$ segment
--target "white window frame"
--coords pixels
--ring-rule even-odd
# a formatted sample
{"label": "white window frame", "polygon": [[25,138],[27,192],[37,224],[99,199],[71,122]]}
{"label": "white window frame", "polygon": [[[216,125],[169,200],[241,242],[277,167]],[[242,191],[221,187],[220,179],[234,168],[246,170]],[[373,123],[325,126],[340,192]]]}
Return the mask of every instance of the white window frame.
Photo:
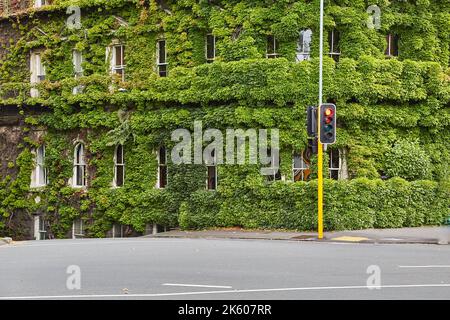
{"label": "white window frame", "polygon": [[[311,56],[311,49],[312,39],[313,33],[311,29],[305,29],[300,31],[299,37],[297,42],[296,61],[299,62],[307,60],[310,60]],[[306,35],[307,37],[304,36]]]}
{"label": "white window frame", "polygon": [[[331,40],[329,44],[330,48],[329,49],[329,56],[335,59],[335,57],[339,58],[341,54],[341,51],[339,47],[339,51],[335,51],[334,44],[335,40],[334,42],[335,34],[338,33],[339,35],[339,31],[335,29],[331,29],[333,30],[329,31],[331,35]],[[340,36],[339,39],[340,41]]]}
{"label": "white window frame", "polygon": [[[271,182],[278,181],[283,181],[285,180],[285,176],[282,175],[281,170],[281,158],[279,158],[278,168],[271,167],[270,169],[273,170],[273,173],[269,175],[267,175],[267,179]],[[272,150],[270,150],[271,161],[271,165],[273,165],[275,162],[275,156],[276,155],[272,154]],[[277,174],[279,174],[279,179],[277,179]]]}
{"label": "white window frame", "polygon": [[[83,75],[83,67],[82,69],[83,57],[82,52],[78,50],[73,50],[72,53],[72,59],[74,74],[75,79],[80,79]],[[73,94],[77,94],[82,93],[83,89],[84,91],[84,87],[83,85],[79,85],[73,88]]]}
{"label": "white window frame", "polygon": [[47,3],[47,0],[35,0],[34,3],[34,8],[39,8],[47,5],[50,3]]}
{"label": "white window frame", "polygon": [[[163,146],[162,146],[156,151],[158,167],[157,168],[157,177],[156,186],[154,186],[158,189],[165,189],[167,186],[169,182],[169,178],[167,160],[168,158],[167,153],[167,149]],[[165,167],[166,184],[165,186],[161,186],[161,168],[164,167]],[[161,163],[160,158],[160,152],[161,148],[164,148],[165,150],[165,163],[163,164]]]}
{"label": "white window frame", "polygon": [[36,215],[35,217],[34,215],[34,236],[35,240],[46,240],[47,232],[46,227],[46,223],[45,219],[41,216],[40,215]]}
{"label": "white window frame", "polygon": [[[167,77],[168,75],[168,71],[167,52],[167,42],[165,38],[162,38],[157,40],[156,57],[156,62],[158,75],[161,77]],[[160,45],[163,41],[164,43],[164,62],[161,62],[160,51]],[[165,66],[165,75],[162,75],[161,72],[161,67],[164,66]]]}
{"label": "white window frame", "polygon": [[[211,63],[215,61],[216,57],[216,37],[212,33],[208,33],[206,36],[205,43],[205,56],[207,63]],[[209,50],[208,43],[208,37],[211,37],[212,35],[213,41],[213,57],[208,57],[208,48]]]}
{"label": "white window frame", "polygon": [[[295,181],[295,176],[299,173],[301,172],[301,180],[299,181],[306,181],[305,175],[305,171],[310,169],[310,167],[306,162],[304,159],[304,151],[303,151],[299,153],[297,152],[293,154],[292,167],[293,168],[292,173],[292,181]],[[301,167],[296,167],[295,164],[295,157],[299,155],[300,157]]]}
{"label": "white window frame", "polygon": [[[110,72],[113,76],[113,74],[117,74],[121,75],[121,81],[124,82],[125,80],[126,65],[125,62],[125,46],[124,44],[116,43],[118,44],[114,44],[109,47],[110,55]],[[117,49],[121,49],[121,64],[116,64],[116,61]]]}
{"label": "white window frame", "polygon": [[[85,236],[84,229],[83,219],[79,218],[73,221],[72,230],[72,239],[82,238]],[[76,233],[76,225],[78,222],[80,227],[79,230],[81,232]]]}
{"label": "white window frame", "polygon": [[[124,225],[122,224],[114,223],[111,230],[112,234],[112,238],[123,238],[124,236]],[[118,237],[116,237],[116,228],[120,228],[120,236]]]}
{"label": "white window frame", "polygon": [[45,187],[48,183],[47,169],[45,166],[45,145],[42,145],[37,148],[33,150],[33,152],[35,156],[35,166],[32,172],[31,183],[31,188],[36,188]]}
{"label": "white window frame", "polygon": [[[398,39],[398,36],[394,34],[390,33],[389,33],[386,38],[387,42],[386,56],[389,57],[394,57],[398,56],[398,47],[397,49],[397,54],[396,56],[393,52],[393,48],[392,45],[394,44],[395,38],[396,36]],[[398,46],[398,44],[396,45]]]}
{"label": "white window frame", "polygon": [[[212,155],[212,159],[213,163],[211,164],[206,164],[206,172],[207,176],[206,181],[206,189],[209,191],[216,191],[218,186],[218,173],[217,160],[217,156],[215,151],[214,149],[214,153]],[[210,178],[209,173],[210,168],[214,168],[214,183],[212,188],[210,188],[209,182]]]}
{"label": "white window frame", "polygon": [[30,93],[31,97],[35,97],[36,98],[40,96],[39,92],[37,88],[33,88],[33,86],[40,83],[44,80],[45,80],[46,74],[46,70],[45,66],[42,61],[42,52],[40,51],[32,51],[30,55],[30,83],[32,86]]}
{"label": "white window frame", "polygon": [[[280,46],[279,45],[278,41],[274,35],[268,35],[266,41],[266,58],[270,59],[271,58],[276,58],[280,55],[279,54],[276,50],[280,48],[276,48]],[[268,50],[269,37],[272,37],[273,39],[273,43],[272,43],[274,51],[273,53],[269,53]]]}
{"label": "white window frame", "polygon": [[[115,188],[119,188],[123,186],[125,183],[125,167],[124,150],[124,146],[120,144],[117,144],[114,151],[114,178],[113,185]],[[122,185],[118,185],[117,183],[118,171],[117,169],[118,167],[122,167]],[[121,148],[121,155],[122,163],[118,163],[117,161],[117,157],[119,148],[119,145]]]}
{"label": "white window frame", "polygon": [[[329,164],[328,168],[329,172],[329,178],[332,179],[333,173],[333,172],[337,172],[337,176],[338,180],[341,178],[342,162],[342,153],[341,149],[328,149],[330,150],[328,156],[329,154]],[[338,153],[339,160],[338,164],[339,163],[338,167],[333,167],[333,151]]]}
{"label": "white window frame", "polygon": [[[85,148],[84,144],[80,142],[76,144],[74,149],[73,170],[73,177],[72,186],[76,188],[85,188],[87,185],[87,166],[85,160]],[[82,175],[81,180],[82,178],[82,184],[78,184],[78,168],[80,168]],[[78,148],[81,148],[80,153],[80,159],[76,159],[78,158],[77,154]]]}

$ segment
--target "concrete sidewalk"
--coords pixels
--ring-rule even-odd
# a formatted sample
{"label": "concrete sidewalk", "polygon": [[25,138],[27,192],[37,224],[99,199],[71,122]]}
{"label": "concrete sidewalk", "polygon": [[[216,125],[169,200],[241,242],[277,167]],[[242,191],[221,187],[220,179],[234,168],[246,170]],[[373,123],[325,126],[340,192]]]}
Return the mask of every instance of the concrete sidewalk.
{"label": "concrete sidewalk", "polygon": [[[435,244],[450,244],[450,227],[428,227],[410,228],[388,229],[373,229],[350,231],[325,232],[323,241],[332,242],[376,243],[394,243],[399,244],[412,243]],[[145,237],[166,238],[191,238],[248,239],[271,240],[311,241],[319,241],[315,232],[270,231],[262,230],[247,230],[235,228],[233,229],[218,229],[212,230],[190,231],[173,230]]]}

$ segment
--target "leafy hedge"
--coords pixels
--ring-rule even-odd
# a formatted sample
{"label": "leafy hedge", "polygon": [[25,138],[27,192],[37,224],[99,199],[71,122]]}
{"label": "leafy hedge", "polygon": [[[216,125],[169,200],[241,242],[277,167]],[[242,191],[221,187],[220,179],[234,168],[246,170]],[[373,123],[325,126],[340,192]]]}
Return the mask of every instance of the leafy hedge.
{"label": "leafy hedge", "polygon": [[[439,183],[430,181],[417,181],[411,182],[398,178],[385,181],[361,178],[348,181],[325,180],[325,191],[324,225],[326,230],[350,230],[368,228],[387,228],[410,227],[441,224],[450,214],[450,184]],[[311,182],[283,183],[275,183],[263,187],[242,189],[230,195],[202,191],[195,192],[189,201],[183,202],[180,209],[179,224],[184,229],[217,227],[240,226],[246,228],[272,228],[306,230],[313,230],[317,229],[316,180]]]}

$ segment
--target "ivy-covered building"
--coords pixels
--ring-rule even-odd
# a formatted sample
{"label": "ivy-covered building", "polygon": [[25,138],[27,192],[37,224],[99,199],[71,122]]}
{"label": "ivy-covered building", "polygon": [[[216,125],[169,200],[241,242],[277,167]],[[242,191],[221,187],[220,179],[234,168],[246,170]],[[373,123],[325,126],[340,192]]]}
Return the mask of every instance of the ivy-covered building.
{"label": "ivy-covered building", "polygon": [[[319,0],[78,0],[0,0],[0,235],[9,235],[17,239],[83,237],[130,236],[172,227],[193,228],[220,227],[271,228],[309,230],[316,229],[316,161],[305,129],[306,107],[318,104]],[[442,224],[450,212],[450,0],[327,0],[325,17],[324,100],[335,103],[338,111],[337,143],[326,151],[325,229],[378,228]],[[194,130],[194,121],[201,121],[204,129],[279,129],[281,166],[269,176],[261,175],[258,165],[173,164],[171,160],[172,132],[176,129]]]}

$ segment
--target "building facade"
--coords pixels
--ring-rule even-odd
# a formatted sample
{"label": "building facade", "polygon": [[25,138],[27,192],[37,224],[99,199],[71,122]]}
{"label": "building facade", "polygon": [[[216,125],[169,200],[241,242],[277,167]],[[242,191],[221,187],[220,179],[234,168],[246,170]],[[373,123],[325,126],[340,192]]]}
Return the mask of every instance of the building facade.
{"label": "building facade", "polygon": [[[35,239],[93,237],[121,237],[153,232],[171,227],[195,228],[218,227],[274,228],[308,230],[316,227],[316,159],[306,132],[306,107],[318,104],[319,0],[268,1],[258,0],[201,1],[111,0],[107,1],[27,0],[0,0],[0,233],[19,239]],[[326,1],[324,76],[324,100],[337,104],[338,117],[337,143],[326,148],[325,225],[327,229],[346,229],[413,226],[442,223],[450,211],[450,1],[351,1]],[[217,161],[227,146],[216,149],[211,162],[175,164],[172,158],[174,145],[173,132],[180,128],[193,133],[196,122],[201,124],[202,130],[215,129],[219,132],[275,129],[279,131],[280,166],[268,174],[261,174],[261,164]],[[209,143],[203,134],[203,148]]]}

